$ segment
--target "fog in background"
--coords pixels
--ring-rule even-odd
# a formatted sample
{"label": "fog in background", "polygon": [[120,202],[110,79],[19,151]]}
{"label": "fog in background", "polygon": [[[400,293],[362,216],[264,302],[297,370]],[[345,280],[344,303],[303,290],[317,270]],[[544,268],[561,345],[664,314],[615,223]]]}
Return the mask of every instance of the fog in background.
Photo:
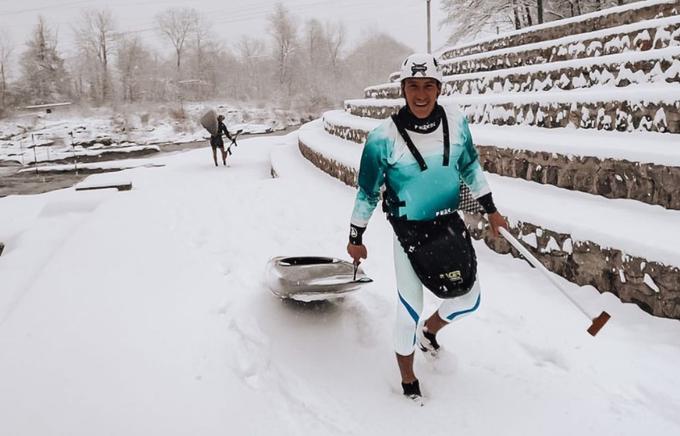
{"label": "fog in background", "polygon": [[425,2],[412,0],[367,2],[351,1],[319,1],[253,2],[234,6],[235,2],[178,2],[174,1],[118,2],[110,8],[102,1],[23,2],[21,6],[0,0],[0,115],[25,106],[66,101],[90,105],[102,105],[147,102],[177,102],[220,99],[274,102],[281,107],[316,111],[341,105],[344,98],[361,96],[364,86],[384,82],[401,60],[415,48],[404,44],[406,31],[396,32],[401,38],[384,32],[377,23],[389,23],[383,16],[401,4],[421,10],[420,28],[421,46],[425,41]]}
{"label": "fog in background", "polygon": [[[111,4],[103,0],[60,1],[28,0],[20,2],[0,0],[0,118],[28,105],[68,102],[90,106],[167,102],[205,101],[214,100],[243,101],[318,114],[326,109],[340,106],[345,98],[360,97],[366,86],[385,82],[409,52],[426,50],[426,0],[379,0],[368,2],[356,0],[289,0],[282,2],[267,0],[249,2],[208,0],[197,2],[171,0],[121,1]],[[522,28],[540,23],[574,16],[632,2],[623,0],[432,0],[432,47],[435,51],[446,45]]]}

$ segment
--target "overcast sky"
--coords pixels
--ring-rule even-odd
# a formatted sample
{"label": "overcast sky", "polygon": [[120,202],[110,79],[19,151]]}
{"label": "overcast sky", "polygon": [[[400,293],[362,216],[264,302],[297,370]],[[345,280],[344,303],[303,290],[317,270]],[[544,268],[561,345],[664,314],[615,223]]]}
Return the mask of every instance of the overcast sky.
{"label": "overcast sky", "polygon": [[[213,24],[213,31],[232,48],[231,42],[237,41],[241,35],[248,34],[258,37],[269,37],[267,30],[267,16],[272,10],[277,0],[209,0],[199,1],[155,0],[0,0],[0,29],[7,29],[19,52],[23,49],[23,45],[36,21],[38,14],[42,14],[50,26],[59,31],[59,48],[68,55],[72,53],[72,21],[77,20],[83,8],[97,9],[107,7],[114,13],[119,31],[139,31],[149,43],[156,45],[159,37],[155,29],[155,15],[162,10],[175,7],[192,7],[204,13]],[[298,17],[301,25],[309,18],[344,22],[347,30],[348,43],[353,46],[365,33],[379,31],[384,32],[417,51],[426,51],[426,0],[285,0],[281,1],[294,16]],[[436,49],[446,41],[445,29],[440,32],[438,24],[443,15],[439,9],[439,0],[432,0],[432,49]]]}

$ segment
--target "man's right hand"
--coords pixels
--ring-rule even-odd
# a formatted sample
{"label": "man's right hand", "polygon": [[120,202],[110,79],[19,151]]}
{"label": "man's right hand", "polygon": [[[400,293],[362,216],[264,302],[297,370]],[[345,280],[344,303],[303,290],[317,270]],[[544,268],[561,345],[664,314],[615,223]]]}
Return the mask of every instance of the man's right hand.
{"label": "man's right hand", "polygon": [[362,244],[358,245],[348,243],[347,248],[347,252],[357,266],[361,263],[361,259],[367,258],[367,250],[366,246]]}

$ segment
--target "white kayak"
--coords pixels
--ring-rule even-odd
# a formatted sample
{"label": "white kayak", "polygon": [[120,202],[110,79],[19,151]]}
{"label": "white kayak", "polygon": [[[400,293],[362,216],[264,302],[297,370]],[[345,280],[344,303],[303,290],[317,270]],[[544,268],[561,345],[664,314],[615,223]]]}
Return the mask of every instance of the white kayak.
{"label": "white kayak", "polygon": [[286,257],[280,256],[272,258],[267,264],[266,271],[266,282],[272,293],[281,298],[306,302],[339,298],[356,291],[363,285],[372,281],[359,266],[355,276],[354,265],[350,262],[335,258],[310,256],[300,257]]}

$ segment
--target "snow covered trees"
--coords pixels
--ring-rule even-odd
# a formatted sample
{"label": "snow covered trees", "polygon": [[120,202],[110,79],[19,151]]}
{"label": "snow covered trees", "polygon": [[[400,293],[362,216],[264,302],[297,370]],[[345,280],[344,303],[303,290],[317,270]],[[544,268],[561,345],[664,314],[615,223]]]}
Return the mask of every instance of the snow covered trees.
{"label": "snow covered trees", "polygon": [[295,24],[288,11],[281,3],[277,3],[274,11],[270,14],[268,18],[271,28],[270,32],[274,41],[273,54],[276,61],[277,68],[276,72],[279,85],[286,87],[290,96],[292,89],[292,70],[293,54],[296,48],[297,42]]}
{"label": "snow covered trees", "polygon": [[123,102],[135,102],[140,100],[144,90],[141,85],[144,83],[144,77],[145,65],[149,54],[143,46],[140,38],[136,35],[124,36],[118,41],[117,48],[117,68],[120,78]]}
{"label": "snow covered trees", "polygon": [[12,44],[8,35],[5,31],[0,31],[0,114],[5,110],[7,98],[7,82],[9,71],[10,59],[13,49]]}
{"label": "snow covered trees", "polygon": [[29,104],[36,104],[51,103],[67,99],[69,95],[69,77],[64,66],[64,61],[59,55],[56,48],[57,40],[53,31],[49,28],[41,15],[34,29],[32,37],[26,43],[27,49],[21,56],[20,62],[21,76],[19,88],[23,101]]}
{"label": "snow covered trees", "polygon": [[[124,103],[181,101],[226,98],[237,100],[277,100],[282,107],[294,106],[303,110],[315,111],[341,104],[343,98],[361,93],[366,82],[384,81],[397,63],[412,50],[396,43],[392,38],[376,34],[364,36],[356,49],[346,49],[347,37],[343,23],[316,19],[300,20],[280,3],[261,16],[269,21],[269,32],[259,35],[251,33],[231,41],[218,38],[211,30],[212,24],[194,8],[172,8],[158,13],[149,28],[119,28],[127,24],[106,9],[83,10],[66,30],[66,48],[59,52],[55,34],[44,18],[40,17],[24,52],[13,53],[19,61],[19,68],[10,68],[13,44],[0,34],[0,109],[69,100],[86,104],[105,105]],[[368,55],[369,63],[358,61],[357,50]]]}
{"label": "snow covered trees", "polygon": [[452,28],[452,32],[449,38],[449,43],[454,43],[467,39],[471,39],[482,33],[496,33],[503,30],[519,29],[548,21],[571,17],[633,2],[637,0],[442,0],[440,6],[446,17],[440,22],[440,26],[448,26]]}
{"label": "snow covered trees", "polygon": [[112,93],[112,86],[109,65],[113,51],[114,21],[110,10],[87,10],[82,13],[80,21],[74,30],[77,45],[81,56],[81,60],[90,65],[90,77],[87,78],[94,93],[93,98],[99,103],[109,101]]}

